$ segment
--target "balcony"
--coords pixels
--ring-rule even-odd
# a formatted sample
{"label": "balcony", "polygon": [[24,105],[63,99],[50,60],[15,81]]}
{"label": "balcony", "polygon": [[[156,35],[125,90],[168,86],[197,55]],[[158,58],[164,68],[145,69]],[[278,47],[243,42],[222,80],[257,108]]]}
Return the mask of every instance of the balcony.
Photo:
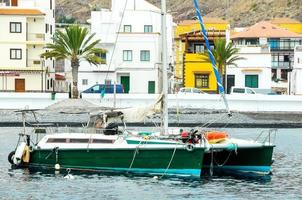
{"label": "balcony", "polygon": [[39,43],[43,43],[44,45],[45,39],[45,34],[43,33],[27,33],[27,41],[30,43],[36,44]]}
{"label": "balcony", "polygon": [[270,46],[271,51],[293,51],[295,47],[295,46],[300,45],[302,44],[302,39],[300,40],[276,40],[272,39],[268,41]]}

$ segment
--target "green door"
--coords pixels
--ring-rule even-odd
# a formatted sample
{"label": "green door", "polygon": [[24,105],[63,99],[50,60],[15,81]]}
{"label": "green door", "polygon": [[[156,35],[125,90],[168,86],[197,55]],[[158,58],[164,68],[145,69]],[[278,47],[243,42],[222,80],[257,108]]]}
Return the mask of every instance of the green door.
{"label": "green door", "polygon": [[121,76],[120,79],[120,81],[124,88],[124,93],[129,93],[130,87],[130,77],[128,76]]}
{"label": "green door", "polygon": [[245,87],[256,88],[258,88],[258,75],[245,75]]}
{"label": "green door", "polygon": [[150,94],[154,94],[155,92],[155,81],[148,81],[148,93]]}

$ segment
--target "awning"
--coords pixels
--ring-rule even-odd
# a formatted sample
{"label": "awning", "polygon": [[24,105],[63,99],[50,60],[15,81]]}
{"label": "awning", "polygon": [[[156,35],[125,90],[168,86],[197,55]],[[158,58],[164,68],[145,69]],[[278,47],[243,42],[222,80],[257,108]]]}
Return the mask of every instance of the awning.
{"label": "awning", "polygon": [[55,76],[55,80],[66,80],[65,75],[59,74],[56,73]]}
{"label": "awning", "polygon": [[15,71],[0,71],[0,76],[20,76],[20,73]]}

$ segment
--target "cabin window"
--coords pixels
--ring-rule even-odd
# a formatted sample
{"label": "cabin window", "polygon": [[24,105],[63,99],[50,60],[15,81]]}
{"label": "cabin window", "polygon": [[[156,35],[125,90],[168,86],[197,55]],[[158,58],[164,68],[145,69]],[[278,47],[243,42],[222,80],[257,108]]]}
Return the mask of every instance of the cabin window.
{"label": "cabin window", "polygon": [[69,141],[69,143],[89,143],[89,139],[87,138],[88,139],[83,138],[85,139],[81,138],[70,138]]}
{"label": "cabin window", "polygon": [[66,143],[66,138],[49,138],[46,143]]}
{"label": "cabin window", "polygon": [[93,139],[92,143],[109,143],[107,144],[111,143],[114,143],[114,140],[110,140],[100,139]]}

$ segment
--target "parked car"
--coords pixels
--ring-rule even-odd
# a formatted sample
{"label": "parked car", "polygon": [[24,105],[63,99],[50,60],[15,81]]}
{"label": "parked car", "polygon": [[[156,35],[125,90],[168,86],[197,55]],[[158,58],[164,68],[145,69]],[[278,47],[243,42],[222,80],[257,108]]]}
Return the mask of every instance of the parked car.
{"label": "parked car", "polygon": [[[83,91],[82,93],[101,93],[101,91],[105,89],[105,93],[114,93],[114,85],[112,84],[109,85],[105,84],[95,84],[95,85]],[[124,89],[122,84],[116,84],[116,93],[124,93]]]}
{"label": "parked car", "polygon": [[184,94],[188,93],[195,94],[206,94],[206,93],[197,88],[189,87],[183,87],[182,89],[181,87],[178,93],[179,94]]}
{"label": "parked car", "polygon": [[255,90],[251,88],[247,87],[233,87],[235,86],[231,87],[230,95],[231,94],[257,94]]}

